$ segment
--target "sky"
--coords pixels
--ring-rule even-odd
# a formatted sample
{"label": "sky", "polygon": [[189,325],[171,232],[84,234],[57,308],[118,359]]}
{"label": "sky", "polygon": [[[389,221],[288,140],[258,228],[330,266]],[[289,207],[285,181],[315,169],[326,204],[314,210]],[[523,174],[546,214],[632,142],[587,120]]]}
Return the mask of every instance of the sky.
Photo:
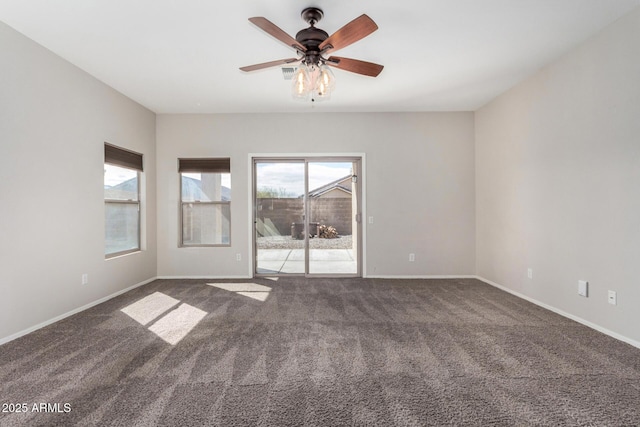
{"label": "sky", "polygon": [[105,175],[104,176],[104,185],[111,187],[119,184],[132,178],[135,178],[137,173],[136,171],[131,169],[115,166],[108,164],[104,164]]}
{"label": "sky", "polygon": [[[293,194],[297,197],[304,193],[304,163],[281,162],[265,163],[261,162],[257,164],[257,184],[258,190],[269,188],[278,190],[281,189],[288,193]],[[327,162],[309,162],[309,191],[344,177],[352,174],[352,162],[331,163]]]}

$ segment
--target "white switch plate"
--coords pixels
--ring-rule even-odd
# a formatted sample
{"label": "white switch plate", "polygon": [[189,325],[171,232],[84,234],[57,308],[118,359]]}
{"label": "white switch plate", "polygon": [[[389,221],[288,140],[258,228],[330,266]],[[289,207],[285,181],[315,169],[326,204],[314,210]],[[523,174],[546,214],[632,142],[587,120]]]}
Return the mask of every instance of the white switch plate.
{"label": "white switch plate", "polygon": [[617,305],[617,295],[615,291],[609,290],[608,293],[608,300],[609,304],[616,305]]}
{"label": "white switch plate", "polygon": [[530,279],[532,279],[533,273],[532,269],[530,267],[527,271],[527,277]]}
{"label": "white switch plate", "polygon": [[409,260],[410,262],[414,262],[415,260],[415,255],[414,253],[410,253],[409,256]]}
{"label": "white switch plate", "polygon": [[241,261],[242,257],[241,259],[241,254],[239,253],[236,254],[236,259],[237,261]]}
{"label": "white switch plate", "polygon": [[373,224],[374,222],[374,218],[373,216],[369,216],[368,218],[368,222],[369,224]]}
{"label": "white switch plate", "polygon": [[84,285],[88,284],[88,274],[84,273],[86,274],[82,274],[81,281],[82,285]]}
{"label": "white switch plate", "polygon": [[579,295],[584,297],[588,297],[588,282],[583,280],[579,280],[578,283],[578,293]]}

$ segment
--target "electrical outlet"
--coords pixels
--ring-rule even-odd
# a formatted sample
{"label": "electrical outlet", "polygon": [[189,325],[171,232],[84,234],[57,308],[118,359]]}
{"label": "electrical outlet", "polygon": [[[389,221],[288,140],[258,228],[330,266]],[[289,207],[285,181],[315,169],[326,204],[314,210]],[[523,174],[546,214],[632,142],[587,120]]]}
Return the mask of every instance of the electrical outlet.
{"label": "electrical outlet", "polygon": [[237,253],[236,256],[236,261],[241,261],[242,258],[240,253]]}
{"label": "electrical outlet", "polygon": [[410,262],[414,262],[415,260],[415,255],[414,253],[410,253],[409,256],[409,260]]}
{"label": "electrical outlet", "polygon": [[532,279],[533,275],[533,272],[531,268],[530,267],[527,271],[527,277],[530,279]]}
{"label": "electrical outlet", "polygon": [[608,293],[608,303],[613,305],[617,305],[617,294],[615,291],[609,290]]}
{"label": "electrical outlet", "polygon": [[86,274],[82,274],[81,279],[81,284],[83,285],[87,285],[88,283],[88,274],[84,273]]}
{"label": "electrical outlet", "polygon": [[588,282],[583,280],[579,280],[578,283],[578,293],[579,295],[584,297],[588,297]]}

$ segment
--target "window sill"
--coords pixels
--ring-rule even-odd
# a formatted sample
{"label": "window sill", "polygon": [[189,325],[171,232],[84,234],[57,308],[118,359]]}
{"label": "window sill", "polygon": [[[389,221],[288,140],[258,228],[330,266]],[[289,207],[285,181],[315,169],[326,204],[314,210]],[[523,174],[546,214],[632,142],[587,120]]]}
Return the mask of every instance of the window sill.
{"label": "window sill", "polygon": [[134,249],[136,250],[125,251],[107,255],[105,255],[105,261],[111,260],[113,259],[125,257],[131,255],[137,254],[142,252],[142,250],[140,249]]}
{"label": "window sill", "polygon": [[208,245],[204,244],[202,245],[180,245],[177,247],[181,249],[184,248],[230,248],[232,244],[220,244]]}

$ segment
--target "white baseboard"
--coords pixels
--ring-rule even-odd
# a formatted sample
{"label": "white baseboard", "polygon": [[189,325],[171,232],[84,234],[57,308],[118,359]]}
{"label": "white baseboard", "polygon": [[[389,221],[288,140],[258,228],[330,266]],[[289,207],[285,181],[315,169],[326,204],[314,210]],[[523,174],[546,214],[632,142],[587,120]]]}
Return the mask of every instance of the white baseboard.
{"label": "white baseboard", "polygon": [[158,276],[157,279],[168,280],[192,279],[209,280],[232,279],[253,279],[253,276],[234,275],[214,276],[207,276],[198,275],[194,276]]}
{"label": "white baseboard", "polygon": [[618,340],[622,341],[635,347],[640,349],[640,342],[627,337],[612,331],[601,326],[566,312],[547,304],[534,299],[528,296],[491,281],[480,276],[474,276],[479,280],[484,282],[492,286],[544,308],[562,316],[570,319],[607,335]]}
{"label": "white baseboard", "polygon": [[363,278],[382,279],[477,279],[478,277],[474,275],[367,275]]}
{"label": "white baseboard", "polygon": [[126,288],[104,297],[85,305],[60,315],[48,320],[11,335],[0,339],[0,345],[4,344],[11,341],[56,322],[73,315],[88,309],[134,289],[149,283],[157,279],[156,276],[152,278]]}

